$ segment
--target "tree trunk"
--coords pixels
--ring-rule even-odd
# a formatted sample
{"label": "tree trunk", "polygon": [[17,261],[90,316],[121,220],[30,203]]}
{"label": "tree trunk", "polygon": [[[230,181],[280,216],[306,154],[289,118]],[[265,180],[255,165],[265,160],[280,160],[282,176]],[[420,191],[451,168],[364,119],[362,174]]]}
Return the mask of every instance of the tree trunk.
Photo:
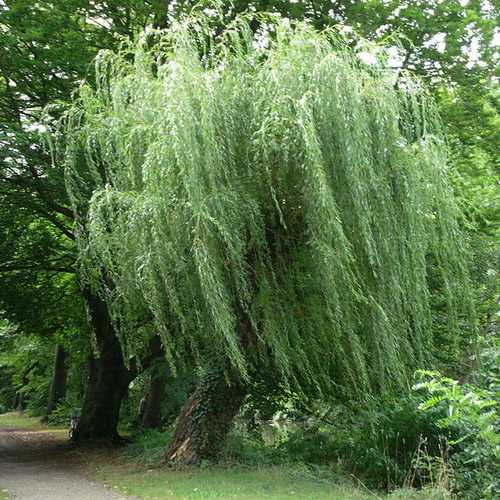
{"label": "tree trunk", "polygon": [[73,442],[98,441],[102,440],[115,441],[120,439],[117,430],[121,403],[126,394],[129,384],[133,377],[130,371],[126,368],[119,340],[113,327],[106,303],[87,289],[84,293],[96,341],[97,357],[90,360],[88,382],[80,417],[73,436]]}
{"label": "tree trunk", "polygon": [[15,409],[21,414],[24,410],[26,405],[25,403],[25,399],[24,394],[21,390],[16,392],[15,403]]}
{"label": "tree trunk", "polygon": [[214,369],[205,373],[194,392],[184,406],[179,417],[172,443],[165,455],[166,460],[175,466],[197,465],[203,460],[216,460],[221,450],[233,421],[243,403],[247,392],[245,387],[239,379],[235,379],[229,384],[222,370]]}
{"label": "tree trunk", "polygon": [[64,399],[66,394],[67,372],[66,359],[67,355],[63,347],[57,344],[56,348],[52,380],[49,393],[49,396],[46,413],[47,418],[55,409],[60,401]]}
{"label": "tree trunk", "polygon": [[141,426],[145,429],[149,429],[158,428],[161,423],[161,406],[163,399],[167,382],[168,373],[168,369],[164,362],[158,365],[153,367],[151,375],[150,386],[144,409]]}
{"label": "tree trunk", "polygon": [[88,383],[80,417],[72,440],[78,443],[92,441],[119,441],[120,437],[117,430],[121,405],[123,399],[126,395],[130,379],[127,371],[115,357],[108,356],[97,359],[91,359]]}

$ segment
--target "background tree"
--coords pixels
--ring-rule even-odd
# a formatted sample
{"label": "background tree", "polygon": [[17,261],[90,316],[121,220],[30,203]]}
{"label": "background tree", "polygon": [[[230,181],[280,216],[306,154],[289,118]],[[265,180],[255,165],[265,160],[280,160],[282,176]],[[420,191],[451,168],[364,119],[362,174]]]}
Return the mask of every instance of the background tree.
{"label": "background tree", "polygon": [[[75,249],[73,215],[67,199],[63,172],[53,165],[40,139],[40,112],[46,105],[68,100],[77,81],[92,73],[92,60],[99,49],[117,46],[122,37],[132,37],[135,30],[141,28],[153,18],[154,10],[150,4],[138,1],[105,3],[75,0],[35,4],[23,1],[5,1],[0,8],[0,38],[3,53],[0,63],[0,193],[8,211],[2,248],[0,271],[6,282],[13,283],[20,292],[16,307],[35,318],[45,314],[48,297],[39,293],[46,288],[42,283],[67,282],[67,277],[57,278],[55,272],[79,274],[74,264]],[[106,412],[108,398],[117,401],[118,408],[123,393],[115,379],[104,374],[105,369],[126,371],[125,363],[104,304],[86,290],[77,300],[85,302],[97,340],[96,358],[91,360],[91,388],[104,384],[96,392],[87,391],[89,399],[97,394],[108,393],[100,402],[94,401],[93,408],[101,407]],[[102,431],[97,424],[105,421],[95,410],[92,418],[82,418],[82,424],[89,422],[89,432],[82,433],[89,437],[112,436],[116,434],[117,413]],[[29,244],[25,245],[22,252],[16,251],[18,233],[23,231]],[[16,321],[8,304],[14,303],[6,293],[5,314]],[[73,281],[73,294],[81,286],[75,287],[77,281]],[[27,309],[31,299],[34,307]],[[37,241],[43,235],[45,241]]]}

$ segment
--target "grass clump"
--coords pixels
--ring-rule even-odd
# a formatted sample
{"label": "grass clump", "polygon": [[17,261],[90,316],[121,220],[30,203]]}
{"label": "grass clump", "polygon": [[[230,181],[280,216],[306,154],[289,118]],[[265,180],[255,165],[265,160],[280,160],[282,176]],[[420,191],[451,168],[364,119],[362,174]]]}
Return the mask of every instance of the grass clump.
{"label": "grass clump", "polygon": [[126,448],[126,456],[138,463],[149,466],[159,466],[162,462],[162,458],[170,442],[171,435],[164,431],[153,429],[149,429],[142,432],[137,433],[131,436],[133,442]]}

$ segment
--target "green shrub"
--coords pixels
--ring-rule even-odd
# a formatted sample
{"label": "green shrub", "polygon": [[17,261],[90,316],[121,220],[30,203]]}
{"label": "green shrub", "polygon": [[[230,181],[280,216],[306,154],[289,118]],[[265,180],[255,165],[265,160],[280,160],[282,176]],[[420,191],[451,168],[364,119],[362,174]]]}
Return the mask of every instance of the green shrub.
{"label": "green shrub", "polygon": [[159,465],[162,461],[162,457],[166,450],[170,442],[171,435],[167,432],[154,429],[149,429],[132,436],[132,443],[127,446],[126,450],[126,454],[135,461],[139,462],[146,465],[151,466]]}
{"label": "green shrub", "polygon": [[278,448],[269,444],[267,444],[254,433],[242,427],[239,427],[231,432],[229,436],[221,458],[224,463],[234,463],[246,466],[257,466],[276,465],[289,462],[289,457]]}
{"label": "green shrub", "polygon": [[64,401],[60,402],[50,415],[47,416],[47,421],[50,425],[63,426],[69,426],[70,422],[72,416],[79,414],[80,409],[75,407],[74,403],[65,399]]}
{"label": "green shrub", "polygon": [[427,469],[415,468],[417,456],[424,454],[433,456],[440,455],[441,451],[442,438],[432,415],[417,412],[418,404],[414,397],[409,395],[377,404],[376,409],[362,413],[358,418],[355,440],[353,440],[354,452],[351,457],[352,466],[357,468],[359,473],[372,482],[378,479],[378,485],[390,489],[410,481],[412,486],[421,486],[430,480]]}
{"label": "green shrub", "polygon": [[[489,384],[487,389],[468,384],[460,385],[457,381],[443,376],[439,372],[421,371],[418,374],[420,381],[414,389],[424,394],[425,398],[420,407],[423,413],[439,411],[443,416],[436,420],[436,424],[446,436],[450,451],[450,463],[454,471],[452,478],[452,487],[461,498],[491,499],[500,497],[499,465],[500,461],[500,441],[498,407],[499,403],[498,384]],[[495,377],[484,377],[491,382]]]}
{"label": "green shrub", "polygon": [[[436,415],[419,411],[418,406],[421,401],[413,393],[402,397],[388,397],[382,401],[374,401],[363,408],[355,410],[338,404],[329,411],[325,411],[325,403],[319,404],[320,416],[306,419],[303,415],[295,414],[295,420],[289,417],[294,414],[291,410],[281,429],[275,435],[275,440],[261,439],[253,432],[245,432],[244,424],[234,433],[230,441],[228,454],[234,460],[242,463],[259,464],[301,463],[310,466],[328,466],[335,469],[343,469],[361,479],[367,486],[391,490],[402,485],[421,486],[434,480],[433,471],[421,457],[441,457],[442,443],[441,431],[435,423]],[[261,433],[270,426],[268,422],[260,426]]]}
{"label": "green shrub", "polygon": [[289,438],[280,448],[295,461],[305,462],[311,464],[323,464],[335,461],[339,458],[338,442],[336,442],[334,433],[325,429],[320,426],[315,425],[307,428],[298,428],[295,432],[291,433]]}

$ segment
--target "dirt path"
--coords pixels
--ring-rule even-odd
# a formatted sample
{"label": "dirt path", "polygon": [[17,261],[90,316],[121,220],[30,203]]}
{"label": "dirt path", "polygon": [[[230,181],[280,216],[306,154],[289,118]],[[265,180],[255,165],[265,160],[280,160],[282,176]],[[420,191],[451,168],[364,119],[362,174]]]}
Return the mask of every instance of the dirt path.
{"label": "dirt path", "polygon": [[0,490],[7,490],[9,499],[24,500],[122,500],[131,498],[107,488],[102,484],[84,477],[79,471],[81,466],[68,450],[62,439],[46,431],[31,431],[20,429],[0,428]]}

